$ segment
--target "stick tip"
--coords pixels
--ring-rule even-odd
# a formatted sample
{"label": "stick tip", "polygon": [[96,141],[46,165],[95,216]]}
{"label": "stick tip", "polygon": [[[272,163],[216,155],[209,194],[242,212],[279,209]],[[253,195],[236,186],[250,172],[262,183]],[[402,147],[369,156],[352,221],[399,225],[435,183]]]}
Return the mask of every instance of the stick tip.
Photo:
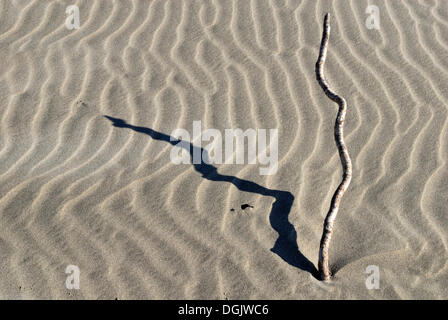
{"label": "stick tip", "polygon": [[327,24],[330,22],[330,13],[326,13],[324,17],[324,23]]}

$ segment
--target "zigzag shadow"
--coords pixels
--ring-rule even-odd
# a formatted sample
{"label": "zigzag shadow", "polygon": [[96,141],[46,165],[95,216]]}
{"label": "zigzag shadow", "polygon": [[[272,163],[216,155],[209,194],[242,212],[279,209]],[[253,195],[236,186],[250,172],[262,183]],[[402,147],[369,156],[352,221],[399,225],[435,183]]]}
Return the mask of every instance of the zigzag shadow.
{"label": "zigzag shadow", "polygon": [[[316,267],[300,252],[297,243],[297,234],[292,224],[289,222],[288,217],[295,197],[290,192],[279,190],[273,190],[263,187],[256,183],[233,176],[219,174],[217,168],[209,164],[201,162],[200,164],[193,164],[196,171],[202,174],[202,177],[207,180],[229,182],[236,186],[239,190],[258,194],[273,197],[275,201],[272,206],[269,218],[271,226],[278,234],[278,238],[271,250],[289,264],[302,270],[309,272],[315,277],[317,273]],[[114,126],[120,128],[127,128],[147,135],[156,140],[164,141],[174,146],[185,148],[190,154],[193,159],[194,148],[201,156],[208,153],[202,148],[196,147],[192,143],[177,139],[165,134],[149,128],[130,125],[123,120],[104,115],[104,117],[111,121]]]}

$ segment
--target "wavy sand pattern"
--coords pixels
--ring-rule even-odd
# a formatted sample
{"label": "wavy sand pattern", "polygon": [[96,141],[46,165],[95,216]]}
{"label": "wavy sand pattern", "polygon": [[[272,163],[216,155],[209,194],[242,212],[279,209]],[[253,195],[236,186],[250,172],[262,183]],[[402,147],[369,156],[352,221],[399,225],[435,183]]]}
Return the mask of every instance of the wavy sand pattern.
{"label": "wavy sand pattern", "polygon": [[[0,238],[0,298],[124,299],[129,298],[282,299],[321,298],[448,298],[448,252],[446,187],[448,182],[448,131],[447,127],[448,75],[448,2],[441,0],[375,1],[380,10],[381,30],[365,28],[366,7],[371,1],[218,0],[90,1],[11,0],[0,2]],[[201,120],[204,128],[279,128],[279,167],[276,175],[260,176],[258,165],[177,166],[170,162],[171,143],[165,138],[176,128],[192,129],[193,120]],[[342,172],[333,138],[333,123],[337,111],[316,82],[314,68],[319,51],[324,12],[332,14],[332,35],[324,76],[347,101],[348,109],[344,137],[353,162],[353,179],[341,205],[330,250],[334,280],[327,285],[314,278],[323,220]],[[65,269],[68,264],[78,265],[81,272],[80,290],[67,290]],[[74,3],[80,8],[81,29],[67,30],[65,8]],[[368,265],[378,265],[381,274],[379,290],[368,290],[365,285]],[[255,208],[240,209],[245,202]]]}

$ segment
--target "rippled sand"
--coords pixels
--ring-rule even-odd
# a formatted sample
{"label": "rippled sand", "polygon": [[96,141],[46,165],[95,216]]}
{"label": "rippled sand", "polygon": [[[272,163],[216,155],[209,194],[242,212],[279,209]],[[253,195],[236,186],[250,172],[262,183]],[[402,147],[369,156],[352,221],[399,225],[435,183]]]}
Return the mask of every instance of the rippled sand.
{"label": "rippled sand", "polygon": [[[448,221],[447,217],[448,151],[447,112],[448,90],[448,2],[443,0],[375,1],[380,10],[380,30],[366,29],[366,7],[372,1],[287,1],[265,0],[237,1],[141,0],[49,1],[8,0],[0,2],[0,298],[123,299],[342,299],[377,299],[448,298]],[[260,176],[259,165],[216,165],[217,171],[207,176],[206,167],[172,163],[169,156],[173,146],[163,138],[177,128],[191,129],[195,120],[201,120],[203,128],[279,128],[279,167],[276,175]],[[342,201],[330,250],[330,261],[336,277],[327,285],[313,278],[324,217],[342,172],[332,130],[338,106],[326,97],[315,78],[314,68],[320,44],[324,13],[332,14],[331,31],[325,74],[330,85],[349,103],[344,135],[353,163],[353,180]],[[65,27],[66,7],[74,3],[80,8],[80,29],[69,30]],[[80,270],[80,290],[66,289],[66,265],[77,265]],[[376,264],[380,272],[380,288],[369,290],[365,286],[367,266]],[[116,126],[104,115],[125,121],[127,126]],[[240,209],[242,204],[250,204],[253,208]]]}

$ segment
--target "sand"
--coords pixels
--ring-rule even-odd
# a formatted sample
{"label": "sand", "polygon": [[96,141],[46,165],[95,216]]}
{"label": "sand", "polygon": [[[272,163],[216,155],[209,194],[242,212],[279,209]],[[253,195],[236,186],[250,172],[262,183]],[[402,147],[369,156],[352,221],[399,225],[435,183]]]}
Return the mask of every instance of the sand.
{"label": "sand", "polygon": [[[448,2],[442,0],[384,1],[299,1],[287,0],[217,1],[162,0],[150,1],[93,1],[8,0],[0,2],[0,299],[448,299],[448,225],[447,215],[448,152],[447,111],[448,91]],[[169,156],[174,146],[164,138],[179,127],[191,132],[193,121],[201,120],[203,128],[278,129],[278,170],[274,175],[260,175],[258,164],[219,164],[212,176],[203,173],[209,167],[172,163]],[[325,284],[314,277],[323,222],[333,194],[341,178],[342,170],[332,132],[338,106],[326,97],[314,76],[321,38],[324,13],[331,13],[331,30],[325,74],[330,86],[348,102],[344,136],[353,164],[353,179],[341,202],[330,247],[330,263],[335,277]],[[81,28],[69,30],[65,25],[67,5],[79,6]],[[367,29],[365,8],[372,3],[379,7],[380,29]],[[67,265],[78,266],[80,273],[79,289],[66,289]],[[380,275],[378,289],[366,287],[367,267],[376,266]],[[125,121],[127,125],[115,126],[106,116]]]}

